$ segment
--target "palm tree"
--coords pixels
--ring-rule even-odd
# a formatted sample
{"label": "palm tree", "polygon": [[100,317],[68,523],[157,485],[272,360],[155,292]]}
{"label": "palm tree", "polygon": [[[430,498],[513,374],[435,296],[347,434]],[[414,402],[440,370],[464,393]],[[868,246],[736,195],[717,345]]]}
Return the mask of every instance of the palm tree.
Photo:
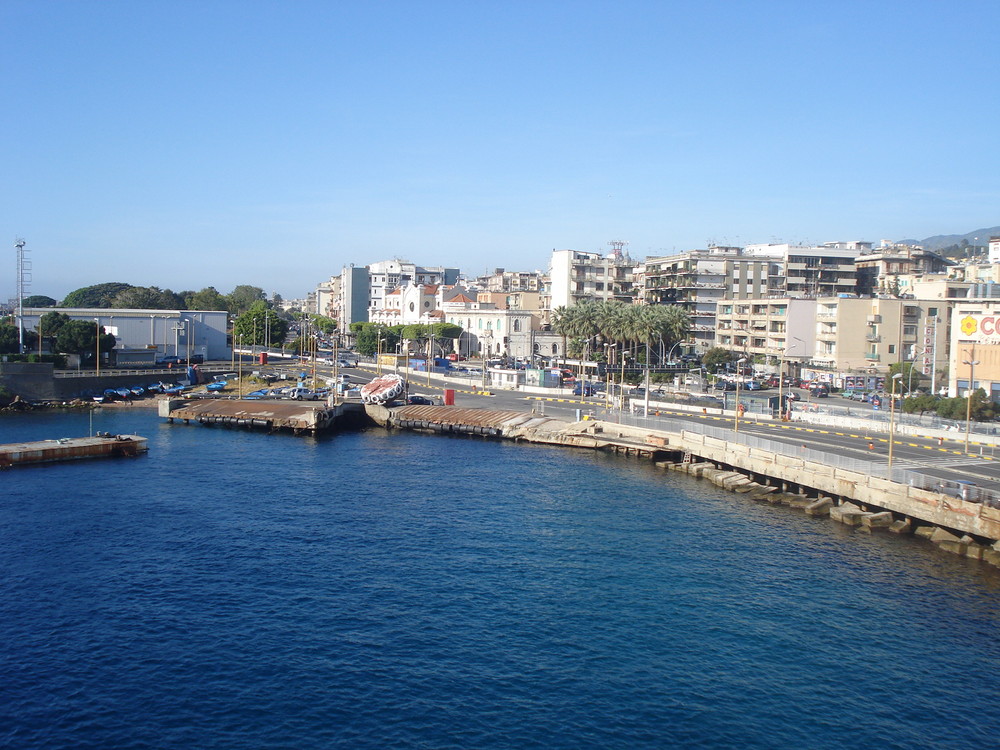
{"label": "palm tree", "polygon": [[567,340],[573,330],[575,314],[574,308],[563,306],[559,306],[552,311],[551,320],[552,330],[562,335],[563,341],[563,356],[566,357],[567,353]]}

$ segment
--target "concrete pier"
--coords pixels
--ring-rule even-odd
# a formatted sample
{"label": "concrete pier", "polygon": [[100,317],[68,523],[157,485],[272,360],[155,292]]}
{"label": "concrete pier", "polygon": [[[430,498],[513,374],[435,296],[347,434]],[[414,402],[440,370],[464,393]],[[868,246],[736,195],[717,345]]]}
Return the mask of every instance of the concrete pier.
{"label": "concrete pier", "polygon": [[342,404],[330,405],[325,402],[282,400],[203,399],[171,399],[159,401],[158,415],[171,421],[196,422],[203,425],[214,425],[269,430],[287,429],[297,433],[306,432],[313,433],[333,427],[338,420],[350,414],[362,415],[360,404]]}
{"label": "concrete pier", "polygon": [[22,443],[0,444],[0,468],[9,468],[13,466],[84,459],[126,456],[135,456],[148,451],[147,439],[136,435],[103,435],[98,437],[66,438]]}

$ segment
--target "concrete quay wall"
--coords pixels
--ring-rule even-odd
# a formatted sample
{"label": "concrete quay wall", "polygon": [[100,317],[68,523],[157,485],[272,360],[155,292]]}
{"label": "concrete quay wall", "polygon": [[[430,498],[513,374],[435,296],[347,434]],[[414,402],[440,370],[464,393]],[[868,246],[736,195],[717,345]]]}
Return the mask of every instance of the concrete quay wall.
{"label": "concrete quay wall", "polygon": [[731,467],[791,487],[834,497],[839,500],[882,509],[931,525],[994,541],[1000,540],[1000,510],[885,479],[738,444],[688,431],[677,433],[658,432],[616,424],[587,421],[576,425],[589,433],[606,434],[650,442],[660,442],[669,450],[690,455],[693,460],[709,461],[719,466]]}

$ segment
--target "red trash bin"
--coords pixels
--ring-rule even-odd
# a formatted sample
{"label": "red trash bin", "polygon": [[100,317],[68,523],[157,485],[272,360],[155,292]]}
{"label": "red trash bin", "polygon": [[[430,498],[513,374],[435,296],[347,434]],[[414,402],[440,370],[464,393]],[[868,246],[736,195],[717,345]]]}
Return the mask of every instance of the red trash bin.
{"label": "red trash bin", "polygon": [[444,389],[444,405],[455,405],[455,389]]}
{"label": "red trash bin", "polygon": [[259,355],[259,365],[268,365],[268,352],[261,352]]}

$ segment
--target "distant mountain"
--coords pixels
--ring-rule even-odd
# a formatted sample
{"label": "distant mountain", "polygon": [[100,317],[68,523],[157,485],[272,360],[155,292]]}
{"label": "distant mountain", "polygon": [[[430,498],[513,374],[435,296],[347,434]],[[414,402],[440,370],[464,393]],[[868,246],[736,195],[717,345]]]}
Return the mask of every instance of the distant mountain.
{"label": "distant mountain", "polygon": [[980,229],[961,235],[939,235],[920,240],[910,239],[900,240],[899,244],[920,245],[929,250],[936,251],[955,246],[961,246],[964,239],[970,245],[976,245],[982,247],[987,246],[990,237],[1000,236],[1000,226]]}

